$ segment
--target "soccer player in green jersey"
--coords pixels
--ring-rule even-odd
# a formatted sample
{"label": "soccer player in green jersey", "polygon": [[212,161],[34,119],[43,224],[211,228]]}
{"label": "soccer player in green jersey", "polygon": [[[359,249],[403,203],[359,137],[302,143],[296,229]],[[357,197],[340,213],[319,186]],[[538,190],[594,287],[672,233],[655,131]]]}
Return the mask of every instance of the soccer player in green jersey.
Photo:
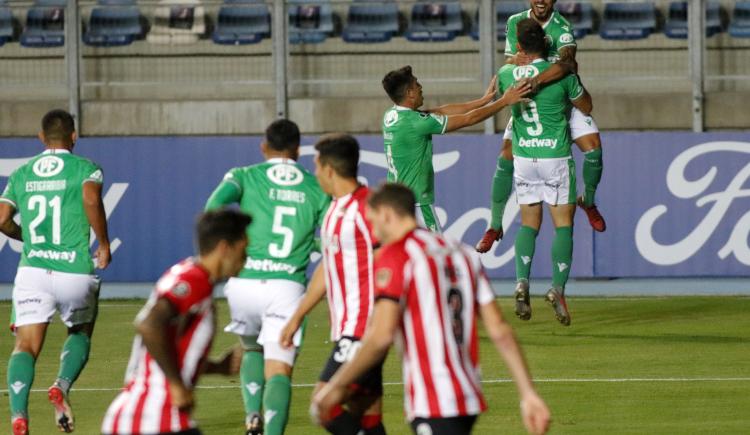
{"label": "soccer player in green jersey", "polygon": [[[538,22],[544,30],[547,44],[547,60],[553,64],[551,68],[530,80],[534,89],[564,78],[577,71],[576,54],[576,44],[571,24],[558,12],[553,9],[556,0],[530,0],[530,9],[510,17],[507,22],[505,52],[507,63],[520,64],[526,61],[517,49],[518,41],[516,27],[521,20],[531,18]],[[584,210],[593,229],[600,232],[605,231],[606,227],[605,221],[595,204],[595,193],[601,178],[603,167],[601,140],[598,129],[590,113],[573,108],[570,113],[569,124],[572,138],[584,155],[583,172],[585,192],[578,200],[578,205]],[[513,186],[513,159],[511,147],[512,127],[511,119],[504,133],[503,149],[498,159],[492,187],[492,215],[489,228],[475,248],[480,252],[488,252],[494,243],[503,237],[502,223],[504,210]]]}
{"label": "soccer player in green jersey", "polygon": [[524,84],[516,88],[509,88],[502,97],[493,102],[496,84],[494,77],[484,96],[479,99],[464,103],[450,104],[427,110],[418,110],[423,104],[422,87],[409,65],[387,73],[382,82],[384,89],[395,105],[385,112],[382,125],[385,152],[388,166],[388,181],[401,183],[412,189],[417,199],[417,217],[420,225],[433,231],[440,231],[440,225],[434,212],[434,171],[432,163],[433,150],[432,135],[442,134],[476,124],[488,118],[498,112],[504,107],[519,101],[528,91],[529,86]]}
{"label": "soccer player in green jersey", "polygon": [[291,390],[290,380],[297,349],[300,345],[302,331],[294,335],[294,346],[287,348],[280,344],[281,331],[295,312],[303,296],[310,254],[315,245],[314,236],[331,200],[321,189],[315,177],[296,162],[299,154],[300,133],[296,124],[288,120],[277,120],[267,127],[261,149],[266,161],[259,164],[231,169],[209,198],[205,208],[209,210],[235,203],[254,218],[248,229],[248,238],[254,242],[248,246],[246,266],[238,277],[230,279],[224,289],[230,309],[232,321],[224,330],[239,335],[245,351],[240,372],[242,395],[246,413],[246,428],[248,434],[278,435],[283,433],[287,422]]}
{"label": "soccer player in green jersey", "polygon": [[[23,241],[23,249],[13,289],[16,335],[14,348],[8,364],[7,376],[13,435],[28,434],[28,398],[34,376],[35,362],[42,348],[48,325],[57,310],[68,331],[68,336],[63,346],[57,378],[48,391],[48,397],[55,410],[55,422],[62,432],[73,432],[74,422],[68,396],[71,387],[87,363],[98,304],[99,279],[93,275],[94,267],[107,268],[111,258],[106,218],[101,196],[103,179],[101,168],[89,160],[72,154],[76,137],[73,117],[63,110],[52,110],[44,116],[39,137],[44,144],[45,151],[14,171],[0,198],[0,231],[12,238]],[[92,228],[99,244],[93,259],[90,250],[90,232]],[[21,217],[21,227],[12,220],[17,211]]]}
{"label": "soccer player in green jersey", "polygon": [[[571,323],[564,295],[565,288],[572,263],[573,243],[573,220],[576,204],[575,163],[571,155],[571,135],[568,125],[567,114],[573,105],[584,113],[591,110],[591,98],[573,74],[540,89],[528,103],[517,104],[512,107],[513,131],[512,143],[514,175],[517,196],[521,211],[521,226],[516,237],[515,248],[517,283],[515,293],[515,313],[523,320],[529,320],[531,316],[529,293],[529,277],[535,249],[535,242],[542,220],[542,203],[546,202],[556,229],[551,251],[553,268],[552,275],[552,288],[546,293],[546,299],[554,309],[557,320],[565,326]],[[545,34],[540,24],[532,19],[524,19],[518,22],[518,40],[519,50],[530,62],[525,65],[507,64],[501,68],[498,76],[500,89],[505,89],[524,79],[540,76],[553,65],[542,57],[545,51]]]}

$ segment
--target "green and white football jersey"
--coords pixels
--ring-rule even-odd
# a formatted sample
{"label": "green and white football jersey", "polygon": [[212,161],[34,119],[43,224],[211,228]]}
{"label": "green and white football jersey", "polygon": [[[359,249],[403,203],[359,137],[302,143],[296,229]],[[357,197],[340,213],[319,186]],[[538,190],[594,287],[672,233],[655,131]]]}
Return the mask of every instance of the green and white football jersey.
{"label": "green and white football jersey", "polygon": [[[512,120],[512,132],[513,154],[520,157],[545,159],[567,157],[571,155],[571,138],[568,126],[568,119],[571,106],[570,102],[582,96],[585,91],[574,74],[569,76],[541,88],[537,93],[532,95],[530,103],[518,103],[511,106]],[[550,67],[551,63],[542,59],[537,59],[531,65],[519,66],[506,64],[498,71],[498,89],[503,92],[519,80],[536,76]]]}
{"label": "green and white football jersey", "polygon": [[394,106],[384,113],[383,124],[383,132],[384,146],[388,168],[388,181],[401,183],[409,187],[414,192],[417,204],[426,205],[434,204],[434,170],[432,162],[433,153],[432,134],[444,134],[447,126],[447,116],[422,112],[399,106]]}
{"label": "green and white football jersey", "polygon": [[[553,11],[548,21],[542,26],[545,31],[548,49],[548,53],[547,61],[554,63],[559,59],[559,51],[564,47],[571,46],[575,47],[576,43],[573,33],[573,28],[569,21],[557,11]],[[508,20],[506,26],[506,33],[505,56],[511,56],[517,54],[517,25],[519,21],[531,17],[531,9],[511,16]]]}
{"label": "green and white football jersey", "polygon": [[103,183],[103,176],[101,168],[89,160],[72,154],[66,150],[57,149],[45,151],[14,171],[11,175],[0,200],[11,204],[20,213],[23,236],[23,250],[19,265],[70,273],[91,274],[94,269],[90,251],[90,225],[83,206],[83,184],[87,182]]}
{"label": "green and white football jersey", "polygon": [[253,220],[247,231],[250,242],[247,251],[248,258],[244,270],[240,273],[239,278],[258,279],[282,279],[291,280],[304,284],[306,280],[305,274],[311,254],[315,246],[315,230],[320,226],[331,199],[321,189],[315,177],[293,160],[275,158],[256,165],[231,169],[225,176],[222,184],[228,183],[236,188],[237,195],[234,199],[239,203],[241,210],[251,215]]}

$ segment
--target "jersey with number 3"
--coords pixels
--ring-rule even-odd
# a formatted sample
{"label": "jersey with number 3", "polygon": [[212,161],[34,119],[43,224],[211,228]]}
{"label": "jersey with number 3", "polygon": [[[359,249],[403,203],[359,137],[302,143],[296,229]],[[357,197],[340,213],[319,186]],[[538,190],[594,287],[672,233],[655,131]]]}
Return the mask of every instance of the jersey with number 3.
{"label": "jersey with number 3", "polygon": [[477,415],[487,408],[480,388],[479,347],[477,329],[477,313],[479,306],[494,302],[494,294],[480,264],[478,256],[467,246],[448,240],[442,236],[422,229],[416,229],[397,242],[384,246],[374,265],[376,293],[376,299],[390,299],[402,307],[400,343],[403,351],[402,364],[406,415],[409,420],[416,418],[444,418]]}
{"label": "jersey with number 3", "polygon": [[432,134],[444,134],[447,126],[447,116],[412,110],[404,107],[395,106],[385,112],[382,125],[385,152],[388,166],[388,173],[387,180],[391,182],[398,182],[405,185],[411,189],[415,195],[417,204],[426,205],[434,204],[434,170],[432,162],[433,153]]}
{"label": "jersey with number 3", "polygon": [[[571,107],[570,101],[580,98],[585,92],[575,75],[569,75],[563,79],[543,87],[536,93],[531,96],[531,101],[514,104],[511,109],[513,122],[512,127],[513,155],[528,158],[563,158],[571,155],[571,139],[568,123],[569,114]],[[529,65],[521,66],[506,64],[498,71],[498,88],[502,93],[519,80],[537,76],[553,64],[542,59],[538,59]]]}
{"label": "jersey with number 3", "polygon": [[247,251],[248,256],[246,265],[238,277],[252,279],[282,279],[291,280],[304,284],[306,280],[305,274],[310,255],[316,245],[314,239],[316,229],[321,223],[328,206],[330,199],[321,189],[315,177],[293,160],[271,159],[266,162],[251,166],[231,169],[225,176],[223,183],[230,183],[236,190],[236,200],[243,211],[251,215],[253,220],[247,231],[250,242]]}
{"label": "jersey with number 3", "polygon": [[89,182],[102,184],[103,180],[102,170],[99,166],[87,159],[71,154],[68,150],[56,149],[46,151],[36,156],[12,173],[2,194],[0,200],[10,204],[20,213],[23,236],[23,249],[19,267],[28,266],[70,273],[90,274],[93,270],[93,264],[90,252],[90,225],[83,206],[83,184]]}

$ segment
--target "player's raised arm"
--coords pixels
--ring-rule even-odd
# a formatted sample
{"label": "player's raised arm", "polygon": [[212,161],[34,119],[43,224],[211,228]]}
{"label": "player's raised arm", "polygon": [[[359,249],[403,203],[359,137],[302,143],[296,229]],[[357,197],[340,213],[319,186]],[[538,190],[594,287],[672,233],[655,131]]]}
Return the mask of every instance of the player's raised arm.
{"label": "player's raised arm", "polygon": [[528,83],[522,83],[515,87],[511,87],[506,90],[502,97],[495,101],[482,107],[473,110],[465,114],[449,116],[447,121],[446,132],[453,131],[476,124],[486,119],[500,111],[505,107],[518,102],[522,100],[525,95],[532,89]]}
{"label": "player's raised arm", "polygon": [[102,198],[102,183],[94,180],[87,180],[83,185],[83,206],[90,225],[93,230],[98,242],[98,247],[95,256],[98,269],[105,269],[109,264],[111,260],[110,242],[109,240],[106,216]]}
{"label": "player's raised arm", "polygon": [[235,178],[233,171],[227,173],[222,181],[212,193],[206,203],[205,210],[214,210],[225,206],[231,204],[239,202],[242,196],[242,188],[239,182]]}
{"label": "player's raised arm", "polygon": [[570,74],[577,74],[577,63],[575,59],[577,47],[574,45],[562,47],[559,51],[560,56],[558,60],[554,63],[546,70],[531,80],[534,90],[538,86],[558,81]]}
{"label": "player's raised arm", "polygon": [[535,434],[543,434],[548,430],[550,419],[550,412],[546,405],[534,388],[528,368],[522,352],[511,327],[504,319],[494,300],[480,306],[480,315],[490,338],[498,352],[505,362],[517,387],[521,401],[521,410],[524,423],[528,432]]}
{"label": "player's raised arm", "polygon": [[447,115],[461,115],[490,103],[493,99],[497,91],[497,77],[493,76],[484,95],[478,99],[462,103],[458,103],[448,104],[434,108],[428,109],[425,112]]}
{"label": "player's raised arm", "polygon": [[305,295],[296,311],[284,327],[281,333],[280,340],[281,345],[287,348],[293,346],[293,338],[297,331],[301,326],[305,316],[315,307],[326,294],[325,277],[324,265],[322,259],[314,271],[307,288]]}

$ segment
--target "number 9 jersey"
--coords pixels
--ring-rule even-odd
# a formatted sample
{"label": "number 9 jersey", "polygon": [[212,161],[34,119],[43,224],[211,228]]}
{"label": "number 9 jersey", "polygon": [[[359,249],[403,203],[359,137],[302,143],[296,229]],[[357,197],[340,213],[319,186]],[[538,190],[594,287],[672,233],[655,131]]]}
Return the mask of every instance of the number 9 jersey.
{"label": "number 9 jersey", "polygon": [[1,196],[0,200],[13,206],[20,213],[24,243],[19,267],[26,266],[69,273],[88,274],[93,273],[93,264],[90,252],[90,228],[83,204],[83,184],[88,182],[103,183],[102,168],[89,160],[62,149],[50,149],[35,157],[13,172]]}
{"label": "number 9 jersey", "polygon": [[251,215],[253,220],[247,231],[250,242],[247,251],[248,256],[245,267],[237,277],[251,279],[277,279],[292,280],[304,285],[306,280],[305,275],[310,255],[315,246],[315,229],[320,226],[331,199],[322,191],[315,177],[295,161],[288,159],[275,158],[259,164],[231,169],[209,199],[205,209],[211,209],[238,202],[241,209]]}

